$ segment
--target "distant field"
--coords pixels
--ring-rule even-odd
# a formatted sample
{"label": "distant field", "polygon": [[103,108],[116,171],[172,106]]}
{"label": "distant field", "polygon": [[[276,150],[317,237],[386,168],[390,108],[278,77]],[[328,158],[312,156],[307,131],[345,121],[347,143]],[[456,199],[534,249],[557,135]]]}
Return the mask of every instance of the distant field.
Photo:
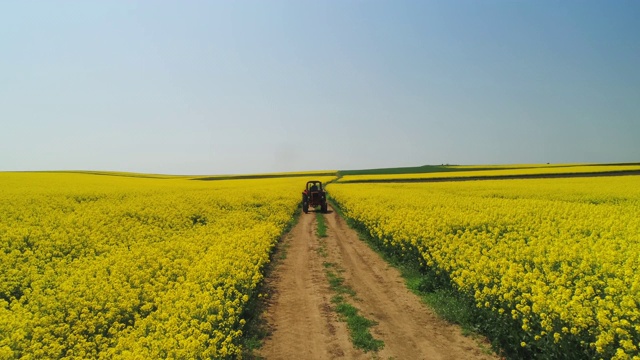
{"label": "distant field", "polygon": [[338,181],[343,183],[352,182],[378,182],[401,181],[428,181],[442,179],[462,180],[466,179],[527,177],[546,176],[556,176],[611,174],[640,173],[640,164],[574,164],[540,165],[500,165],[486,166],[482,165],[466,166],[439,166],[414,168],[429,170],[420,172],[402,172],[402,169],[411,169],[405,168],[387,169],[387,172],[378,172],[345,174],[345,172],[339,172],[344,175]]}
{"label": "distant field", "polygon": [[318,171],[288,172],[276,173],[252,174],[226,175],[204,176],[200,176],[190,177],[194,180],[202,180],[206,181],[217,180],[230,180],[253,179],[281,178],[288,177],[297,177],[320,176],[324,177],[327,176],[331,176],[332,177],[337,175],[337,170],[320,170]]}
{"label": "distant field", "polygon": [[[565,163],[561,164],[508,164],[486,165],[451,165],[447,167],[461,171],[474,170],[487,170],[510,169],[518,169],[541,168],[571,167],[580,166],[586,166],[601,165],[599,164],[577,163]],[[608,164],[600,164],[603,165],[610,165]]]}
{"label": "distant field", "polygon": [[588,165],[590,164],[510,164],[506,165],[500,164],[502,165],[427,165],[411,167],[379,168],[355,170],[341,170],[337,173],[341,176],[356,175],[410,174],[425,173],[454,172],[461,171],[470,171],[508,169],[548,168],[555,167],[582,166]]}
{"label": "distant field", "polygon": [[[6,172],[3,174],[12,174],[10,173],[19,174],[83,174],[94,175],[117,176],[122,177],[141,178],[164,179],[183,179],[193,177],[188,175],[179,175],[157,174],[140,173],[130,172],[106,171],[73,170],[56,170],[52,171],[28,171]],[[4,172],[0,172],[1,175]]]}
{"label": "distant field", "polygon": [[529,164],[485,165],[428,165],[409,167],[382,168],[351,170],[324,170],[245,174],[176,175],[172,174],[154,174],[130,172],[73,170],[67,171],[37,171],[24,173],[57,173],[84,174],[140,178],[165,179],[183,179],[209,181],[220,180],[262,179],[292,177],[322,176],[340,176],[340,182],[382,181],[397,180],[401,181],[426,179],[501,176],[549,174],[592,173],[629,171],[640,171],[640,163],[588,164],[570,163],[568,164]]}
{"label": "distant field", "polygon": [[236,174],[214,175],[181,175],[159,174],[153,174],[129,172],[105,171],[68,170],[70,171],[40,171],[14,172],[15,173],[50,173],[79,174],[100,175],[139,178],[166,179],[210,180],[231,180],[254,179],[283,178],[287,177],[330,176],[337,176],[337,170],[331,170],[304,171],[294,172],[267,173],[257,174]]}
{"label": "distant field", "polygon": [[398,174],[421,173],[443,172],[460,171],[454,167],[450,166],[430,165],[423,165],[425,166],[407,167],[385,168],[366,169],[358,170],[341,170],[337,172],[339,176],[363,175],[382,174]]}

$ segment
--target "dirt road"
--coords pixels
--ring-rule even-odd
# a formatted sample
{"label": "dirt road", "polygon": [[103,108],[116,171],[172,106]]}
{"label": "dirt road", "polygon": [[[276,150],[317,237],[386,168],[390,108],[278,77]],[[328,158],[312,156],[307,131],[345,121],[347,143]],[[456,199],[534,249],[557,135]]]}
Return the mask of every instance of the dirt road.
{"label": "dirt road", "polygon": [[[281,247],[286,250],[286,257],[267,280],[267,287],[271,289],[272,295],[266,313],[266,320],[272,330],[258,354],[268,360],[277,359],[490,359],[498,358],[485,353],[475,340],[462,335],[460,329],[439,319],[423,305],[418,297],[406,289],[398,271],[387,264],[361,240],[355,232],[347,226],[341,217],[331,210],[324,216],[328,229],[326,238],[319,240],[315,233],[315,213],[303,214],[298,223],[286,237]],[[345,284],[355,290],[358,299],[350,302],[366,317],[379,323],[370,330],[374,337],[385,342],[384,348],[376,353],[370,352],[366,353],[353,347],[345,323],[340,321],[332,308],[331,298],[334,294],[330,288],[322,265],[325,261],[334,263],[344,270]],[[326,255],[322,256],[318,249],[322,246]]]}

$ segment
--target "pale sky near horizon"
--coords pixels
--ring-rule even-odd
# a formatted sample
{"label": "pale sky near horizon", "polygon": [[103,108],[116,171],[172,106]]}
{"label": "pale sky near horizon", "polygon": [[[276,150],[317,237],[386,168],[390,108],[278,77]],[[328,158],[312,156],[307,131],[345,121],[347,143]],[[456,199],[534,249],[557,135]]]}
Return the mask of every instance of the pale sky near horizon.
{"label": "pale sky near horizon", "polygon": [[0,1],[0,171],[31,170],[107,170],[173,174],[227,174],[332,169],[354,169],[448,163],[453,164],[640,162],[640,1],[460,1],[253,1]]}

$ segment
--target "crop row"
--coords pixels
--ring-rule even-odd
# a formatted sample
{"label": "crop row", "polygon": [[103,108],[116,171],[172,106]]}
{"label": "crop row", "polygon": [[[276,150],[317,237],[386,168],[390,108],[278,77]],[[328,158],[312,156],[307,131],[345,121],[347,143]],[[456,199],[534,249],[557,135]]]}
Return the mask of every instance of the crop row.
{"label": "crop row", "polygon": [[443,275],[457,292],[473,300],[476,307],[491,314],[495,322],[504,327],[501,335],[519,356],[542,358],[589,358],[640,359],[640,176],[486,181],[443,183],[330,184],[328,190],[350,218],[363,226],[390,251],[418,258],[425,271]]}
{"label": "crop row", "polygon": [[242,354],[240,340],[245,322],[243,315],[248,301],[256,295],[256,286],[262,279],[262,270],[273,246],[290,220],[300,200],[299,193],[306,179],[298,178],[222,181],[191,181],[183,179],[155,179],[83,174],[35,173],[0,173],[0,359],[89,358],[236,358]]}
{"label": "crop row", "polygon": [[[534,166],[532,165],[513,168],[503,167],[492,167],[476,169],[471,166],[452,166],[444,167],[447,171],[422,173],[392,174],[345,175],[338,181],[342,183],[353,182],[361,182],[401,180],[439,179],[448,178],[479,178],[522,176],[532,176],[570,174],[581,174],[623,172],[634,172],[636,173],[640,171],[640,165],[636,164],[618,165],[569,165],[555,166],[548,165],[544,166]],[[453,169],[457,171],[450,171]]]}

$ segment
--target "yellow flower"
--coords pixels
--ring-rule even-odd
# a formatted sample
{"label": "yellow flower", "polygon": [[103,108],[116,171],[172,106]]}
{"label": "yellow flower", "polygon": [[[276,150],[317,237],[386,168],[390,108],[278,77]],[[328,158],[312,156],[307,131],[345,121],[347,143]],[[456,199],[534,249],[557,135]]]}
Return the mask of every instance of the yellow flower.
{"label": "yellow flower", "polygon": [[[306,181],[305,177],[246,180],[193,181],[186,178],[163,178],[64,173],[0,173],[0,275],[0,358],[12,358],[14,350],[26,358],[60,358],[65,356],[83,358],[235,358],[241,355],[240,339],[246,320],[239,317],[262,278],[262,268],[269,258],[269,254],[298,207],[300,190]],[[2,294],[14,294],[7,301]]]}
{"label": "yellow flower", "polygon": [[[328,186],[330,194],[353,220],[366,228],[384,244],[400,252],[418,253],[423,264],[447,275],[456,288],[474,298],[478,308],[485,308],[500,314],[506,310],[514,320],[522,319],[522,330],[529,333],[533,327],[539,330],[539,338],[551,332],[556,343],[566,336],[574,337],[587,348],[594,348],[602,358],[613,356],[618,349],[638,354],[631,346],[639,340],[631,335],[640,332],[637,298],[640,290],[640,237],[640,177],[609,177],[422,183],[379,183],[353,184],[348,182],[363,178],[346,176]],[[367,179],[416,177],[412,175],[365,175]],[[556,171],[597,169],[593,167],[567,167]],[[433,173],[417,177],[451,176],[450,173]],[[581,335],[595,340],[589,344]],[[477,177],[479,171],[468,171]]]}

